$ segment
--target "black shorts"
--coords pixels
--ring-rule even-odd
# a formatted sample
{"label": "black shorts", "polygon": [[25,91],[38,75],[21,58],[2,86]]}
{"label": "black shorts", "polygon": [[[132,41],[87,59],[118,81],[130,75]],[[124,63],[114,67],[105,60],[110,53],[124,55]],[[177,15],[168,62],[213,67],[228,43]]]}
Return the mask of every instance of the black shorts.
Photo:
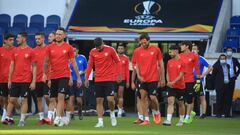
{"label": "black shorts", "polygon": [[51,81],[50,98],[54,98],[55,96],[55,99],[58,95],[58,93],[63,93],[61,94],[69,95],[69,84],[68,86],[69,82],[69,78],[67,77],[63,78],[53,79]]}
{"label": "black shorts", "polygon": [[122,86],[122,87],[126,87],[126,81],[124,80],[119,83],[117,83],[117,87]]}
{"label": "black shorts", "polygon": [[156,81],[154,82],[148,82],[140,83],[139,88],[140,90],[144,90],[148,92],[148,95],[157,95],[158,86],[157,88],[158,84],[158,82]]}
{"label": "black shorts", "polygon": [[193,82],[187,82],[189,83],[185,83],[186,88],[185,91],[185,101],[189,104],[191,104],[193,101],[194,96],[195,98],[195,91],[193,87],[194,87],[195,83]]}
{"label": "black shorts", "polygon": [[30,88],[30,83],[12,83],[10,91],[10,97],[27,97],[29,93],[30,89],[29,86]]}
{"label": "black shorts", "polygon": [[167,91],[168,98],[169,97],[173,96],[174,97],[180,101],[183,101],[184,99],[185,90],[184,89],[170,88],[168,86]]}
{"label": "black shorts", "polygon": [[200,84],[200,89],[197,93],[196,91],[196,96],[199,96],[197,97],[201,96],[205,96],[205,90],[204,90],[202,82]]}
{"label": "black shorts", "polygon": [[135,91],[135,95],[140,98],[141,98],[140,92],[139,87],[140,89],[140,81],[138,81],[137,79],[134,81],[136,89]]}
{"label": "black shorts", "polygon": [[73,83],[73,85],[70,89],[70,96],[82,97],[83,95],[84,84],[83,86],[82,84],[80,88],[77,87],[77,81],[74,80]]}
{"label": "black shorts", "polygon": [[49,88],[46,83],[42,82],[37,82],[36,84],[36,88],[33,92],[36,97],[43,97],[43,95],[49,95]]}
{"label": "black shorts", "polygon": [[8,97],[9,94],[8,83],[0,83],[0,96],[7,97]]}
{"label": "black shorts", "polygon": [[94,87],[95,95],[97,98],[100,97],[104,98],[105,97],[110,96],[114,96],[115,92],[115,85],[114,87],[115,82],[113,81],[105,81],[103,82],[95,82]]}

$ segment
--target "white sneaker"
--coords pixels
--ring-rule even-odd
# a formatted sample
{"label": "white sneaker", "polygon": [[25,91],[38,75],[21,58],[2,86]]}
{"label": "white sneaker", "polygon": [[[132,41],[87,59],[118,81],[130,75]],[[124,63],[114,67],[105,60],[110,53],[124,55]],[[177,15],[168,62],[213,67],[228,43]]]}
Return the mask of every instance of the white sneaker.
{"label": "white sneaker", "polygon": [[122,117],[122,111],[120,110],[118,110],[118,114],[117,115],[118,117]]}
{"label": "white sneaker", "polygon": [[179,121],[176,125],[177,126],[183,126],[184,122],[183,121]]}
{"label": "white sneaker", "polygon": [[55,118],[54,123],[55,127],[56,125],[57,127],[60,122],[60,119]]}
{"label": "white sneaker", "polygon": [[97,128],[103,128],[104,127],[103,123],[98,122],[94,127]]}
{"label": "white sneaker", "polygon": [[116,126],[117,124],[117,122],[116,117],[112,117],[110,118],[111,120],[111,124],[112,126]]}
{"label": "white sneaker", "polygon": [[167,126],[171,126],[171,121],[165,120],[163,123],[163,125]]}
{"label": "white sneaker", "polygon": [[61,127],[65,125],[65,124],[63,120],[61,119],[60,118],[58,125],[56,126]]}

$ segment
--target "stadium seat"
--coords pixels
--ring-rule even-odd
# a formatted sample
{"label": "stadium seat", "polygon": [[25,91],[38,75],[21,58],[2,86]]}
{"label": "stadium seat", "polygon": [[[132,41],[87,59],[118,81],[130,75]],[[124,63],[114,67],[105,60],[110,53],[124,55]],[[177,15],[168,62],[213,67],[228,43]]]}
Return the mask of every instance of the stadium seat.
{"label": "stadium seat", "polygon": [[230,39],[231,40],[226,40],[224,41],[224,45],[223,49],[225,50],[226,48],[230,47],[234,50],[235,50],[236,53],[239,47],[239,43],[238,40],[234,40]]}
{"label": "stadium seat", "polygon": [[231,28],[227,30],[227,39],[230,40],[230,39],[234,40],[238,40],[239,43],[240,33],[240,29],[235,29]]}
{"label": "stadium seat", "polygon": [[59,16],[57,15],[51,15],[47,17],[46,26],[46,27],[51,28],[49,27],[57,29],[61,24],[61,20]]}
{"label": "stadium seat", "polygon": [[32,47],[30,48],[35,48],[36,47],[35,36],[36,35],[28,35],[27,42],[28,46]]}
{"label": "stadium seat", "polygon": [[2,28],[0,26],[0,46],[2,46],[3,42],[3,35],[4,33]]}
{"label": "stadium seat", "polygon": [[19,27],[23,29],[24,31],[27,27],[28,21],[28,17],[26,15],[22,14],[17,14],[19,15],[14,16],[13,27]]}
{"label": "stadium seat", "polygon": [[30,21],[30,25],[28,26],[33,27],[34,27],[39,29],[39,31],[43,31],[44,25],[44,17],[42,15],[38,14],[31,16]]}
{"label": "stadium seat", "polygon": [[11,27],[8,29],[8,33],[11,33],[15,36],[20,32],[24,31],[22,28],[18,27]]}
{"label": "stadium seat", "polygon": [[5,33],[10,26],[11,24],[11,17],[7,14],[0,14],[0,26]]}
{"label": "stadium seat", "polygon": [[26,31],[28,34],[29,35],[35,35],[38,31],[39,33],[39,29],[35,27],[28,27],[26,30]]}
{"label": "stadium seat", "polygon": [[231,28],[240,28],[240,16],[233,16],[232,18],[231,16],[230,23]]}

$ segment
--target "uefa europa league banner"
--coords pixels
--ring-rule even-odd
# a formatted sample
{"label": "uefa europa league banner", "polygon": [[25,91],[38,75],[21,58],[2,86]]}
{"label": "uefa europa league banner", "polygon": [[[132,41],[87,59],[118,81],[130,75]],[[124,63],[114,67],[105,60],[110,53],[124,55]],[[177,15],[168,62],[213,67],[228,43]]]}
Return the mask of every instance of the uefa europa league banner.
{"label": "uefa europa league banner", "polygon": [[218,16],[222,1],[223,0],[78,0],[70,21],[68,26],[69,31],[94,32],[212,32]]}

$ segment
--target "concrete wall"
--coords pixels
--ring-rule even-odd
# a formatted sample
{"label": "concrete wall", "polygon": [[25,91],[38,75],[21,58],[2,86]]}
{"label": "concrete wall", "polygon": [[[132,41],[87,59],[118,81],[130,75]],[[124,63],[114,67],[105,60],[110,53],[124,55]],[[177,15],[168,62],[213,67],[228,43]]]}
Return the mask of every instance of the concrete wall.
{"label": "concrete wall", "polygon": [[240,0],[233,0],[232,7],[232,14],[233,16],[238,15],[240,15]]}

